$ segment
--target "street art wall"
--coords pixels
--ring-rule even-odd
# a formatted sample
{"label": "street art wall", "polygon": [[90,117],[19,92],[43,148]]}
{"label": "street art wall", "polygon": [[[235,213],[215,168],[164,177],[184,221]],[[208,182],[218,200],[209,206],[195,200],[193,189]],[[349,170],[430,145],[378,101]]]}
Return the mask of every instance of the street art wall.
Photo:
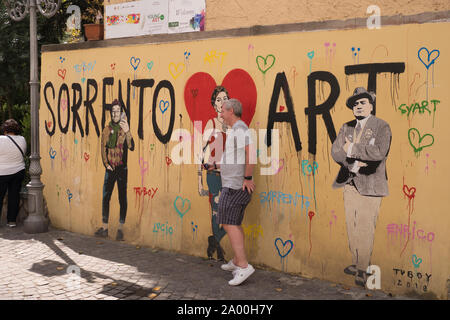
{"label": "street art wall", "polygon": [[[348,267],[354,264],[354,243],[367,242],[365,258],[380,270],[381,290],[394,293],[410,292],[445,299],[447,295],[446,281],[449,277],[449,202],[447,182],[450,178],[448,165],[450,137],[448,75],[450,68],[448,34],[449,22],[417,25],[387,26],[379,30],[363,29],[290,33],[98,48],[43,52],[40,111],[40,150],[42,157],[44,191],[52,226],[92,236],[102,227],[108,228],[108,238],[115,239],[120,228],[125,242],[176,251],[203,257],[230,259],[232,250],[223,229],[214,222],[221,185],[219,172],[207,173],[201,167],[201,161],[213,156],[225,137],[226,128],[218,115],[225,99],[238,98],[244,106],[243,119],[255,133],[257,163],[254,173],[256,188],[243,222],[248,257],[253,264],[355,286]],[[359,163],[364,182],[354,182],[362,196],[380,196],[369,230],[352,231],[344,199],[344,188],[335,188],[342,167],[349,166],[345,139],[355,139],[351,156]],[[377,122],[367,122],[362,133],[357,133],[355,117],[346,100],[361,86],[375,94],[372,113]],[[111,106],[115,98],[121,103],[122,109]]]}

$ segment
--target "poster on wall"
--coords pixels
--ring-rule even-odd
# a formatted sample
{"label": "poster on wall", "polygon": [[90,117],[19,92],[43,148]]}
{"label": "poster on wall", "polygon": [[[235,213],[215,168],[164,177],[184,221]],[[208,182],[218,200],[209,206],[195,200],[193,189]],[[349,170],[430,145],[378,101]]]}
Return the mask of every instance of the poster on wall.
{"label": "poster on wall", "polygon": [[200,31],[204,31],[205,19],[205,0],[169,0],[169,10],[168,33],[178,33]]}
{"label": "poster on wall", "polygon": [[105,33],[104,38],[107,39],[127,37],[155,34],[166,33],[168,32],[167,25],[168,9],[167,2],[163,0],[155,0],[150,1],[136,1],[105,6]]}

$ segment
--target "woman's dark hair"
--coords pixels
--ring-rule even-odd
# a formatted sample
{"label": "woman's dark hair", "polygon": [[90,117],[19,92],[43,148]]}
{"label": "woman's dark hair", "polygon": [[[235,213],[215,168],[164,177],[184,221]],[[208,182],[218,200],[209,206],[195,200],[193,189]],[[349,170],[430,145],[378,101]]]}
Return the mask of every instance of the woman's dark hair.
{"label": "woman's dark hair", "polygon": [[215,102],[217,95],[221,92],[225,92],[228,98],[228,93],[225,87],[221,86],[217,86],[214,90],[211,97],[211,103],[214,108],[215,106]]}
{"label": "woman's dark hair", "polygon": [[21,134],[22,129],[21,128],[19,124],[13,119],[9,119],[5,121],[0,128],[0,132],[1,134],[10,133],[17,135]]}

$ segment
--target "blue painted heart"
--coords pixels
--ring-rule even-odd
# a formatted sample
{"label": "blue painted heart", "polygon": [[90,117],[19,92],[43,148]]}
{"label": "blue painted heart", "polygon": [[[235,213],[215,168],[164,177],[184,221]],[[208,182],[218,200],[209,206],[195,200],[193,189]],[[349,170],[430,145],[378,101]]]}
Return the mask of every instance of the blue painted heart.
{"label": "blue painted heart", "polygon": [[307,53],[307,55],[309,59],[313,59],[314,55],[314,51],[311,51]]}
{"label": "blue painted heart", "polygon": [[159,107],[162,113],[163,115],[167,109],[168,109],[170,105],[169,101],[160,100]]}
{"label": "blue painted heart", "polygon": [[86,79],[87,78],[83,77],[81,79],[82,83],[84,83]]}
{"label": "blue painted heart", "polygon": [[[181,198],[183,197],[177,196],[175,199],[174,203],[174,207],[176,211],[181,218],[189,211],[191,207],[191,203],[190,200],[186,199]],[[179,203],[181,200],[181,208],[179,207]],[[187,203],[186,207],[185,204],[185,203]]]}
{"label": "blue painted heart", "polygon": [[152,60],[151,62],[147,63],[147,67],[150,72],[152,68],[154,64],[154,63]]}
{"label": "blue painted heart", "polygon": [[[439,56],[440,55],[440,51],[437,49],[435,49],[430,52],[426,47],[423,47],[418,50],[418,57],[419,59],[424,65],[427,69],[428,70],[430,66],[434,64],[436,60]],[[421,54],[425,51],[426,51],[426,55],[425,56],[423,60]],[[427,62],[423,61],[426,60]]]}
{"label": "blue painted heart", "polygon": [[140,63],[140,58],[135,58],[134,56],[130,58],[130,63],[134,70],[138,70],[137,69]]}
{"label": "blue painted heart", "polygon": [[51,159],[54,159],[56,155],[56,151],[51,147],[49,151],[49,156],[50,154]]}
{"label": "blue painted heart", "polygon": [[275,241],[275,246],[281,258],[283,258],[287,256],[291,251],[293,248],[293,242],[290,240],[288,240],[284,242],[283,241],[281,238],[277,238]]}
{"label": "blue painted heart", "polygon": [[422,262],[422,259],[417,257],[415,254],[412,257],[412,262],[415,268],[418,268]]}

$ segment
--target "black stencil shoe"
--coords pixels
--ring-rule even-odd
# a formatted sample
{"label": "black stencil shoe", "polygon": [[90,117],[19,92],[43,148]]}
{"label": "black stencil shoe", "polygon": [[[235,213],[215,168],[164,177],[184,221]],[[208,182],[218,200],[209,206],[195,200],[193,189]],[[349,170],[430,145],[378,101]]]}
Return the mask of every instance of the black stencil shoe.
{"label": "black stencil shoe", "polygon": [[221,247],[219,243],[217,243],[217,258],[220,262],[221,261],[225,262],[225,258],[224,256],[225,252],[222,247]]}
{"label": "black stencil shoe", "polygon": [[207,255],[209,259],[212,259],[212,257],[214,253],[217,249],[217,243],[215,237],[212,235],[208,237],[208,242]]}
{"label": "black stencil shoe", "polygon": [[95,232],[95,236],[104,238],[108,237],[108,229],[105,229],[102,227],[100,228]]}
{"label": "black stencil shoe", "polygon": [[367,274],[366,272],[362,270],[358,270],[358,271],[355,277],[355,284],[357,285],[365,288],[367,280]]}
{"label": "black stencil shoe", "polygon": [[351,265],[347,266],[344,270],[344,274],[345,273],[349,275],[354,275],[354,276],[356,275],[358,270],[357,271],[356,265]]}
{"label": "black stencil shoe", "polygon": [[119,229],[117,232],[116,239],[118,241],[122,241],[124,240],[124,236],[122,230]]}

